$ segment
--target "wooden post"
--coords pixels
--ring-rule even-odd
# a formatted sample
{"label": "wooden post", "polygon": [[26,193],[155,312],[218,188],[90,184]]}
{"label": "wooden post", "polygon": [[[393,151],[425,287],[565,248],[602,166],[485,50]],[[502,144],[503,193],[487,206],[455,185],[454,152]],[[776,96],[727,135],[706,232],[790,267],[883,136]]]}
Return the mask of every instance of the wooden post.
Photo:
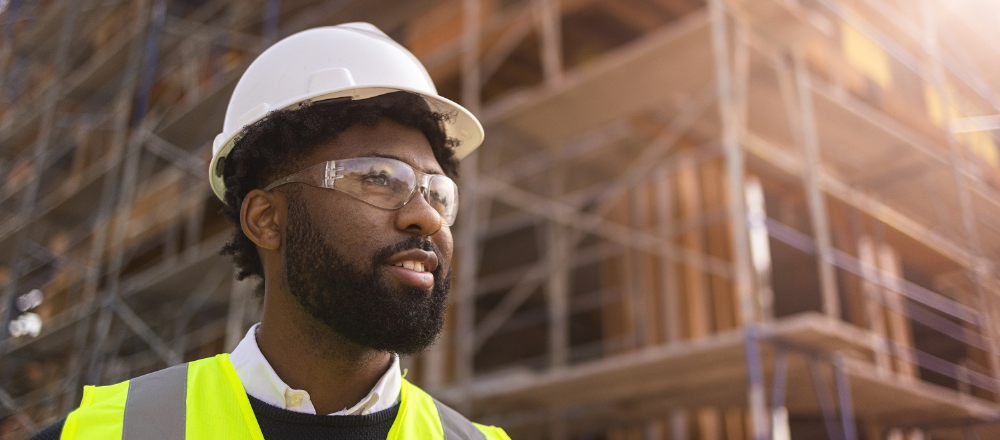
{"label": "wooden post", "polygon": [[673,410],[670,415],[670,436],[671,440],[690,440],[689,418],[686,410],[679,409],[677,410]]}
{"label": "wooden post", "polygon": [[[624,349],[629,350],[635,347],[629,344],[622,346],[621,342],[622,336],[629,342],[635,341],[631,338],[634,328],[634,322],[631,315],[634,311],[631,292],[633,280],[631,275],[632,269],[632,258],[630,249],[624,248],[621,253],[603,260],[600,266],[602,287],[601,292],[604,304],[601,309],[602,341],[604,353],[613,353]],[[607,205],[608,209],[603,209],[602,212],[607,212],[606,218],[609,222],[620,225],[629,223],[629,215],[626,198],[622,196],[603,200],[599,203]]]}
{"label": "wooden post", "polygon": [[568,424],[565,418],[564,412],[558,408],[550,408],[548,412],[549,414],[549,438],[552,440],[568,440],[569,438]]}
{"label": "wooden post", "polygon": [[644,440],[665,440],[665,424],[663,420],[659,419],[649,420],[645,425]]}
{"label": "wooden post", "polygon": [[699,439],[702,440],[723,440],[721,426],[721,418],[719,410],[712,408],[703,408],[697,411],[697,420],[700,434]]}
{"label": "wooden post", "polygon": [[[662,290],[661,305],[662,340],[667,343],[679,341],[682,337],[681,304],[679,285],[679,274],[676,263],[661,257],[660,262],[660,289]],[[653,192],[658,234],[661,238],[674,241],[671,232],[671,227],[674,223],[674,206],[673,187],[670,175],[664,172],[659,172],[656,177]]]}
{"label": "wooden post", "polygon": [[613,426],[608,430],[607,435],[608,440],[628,440],[626,434],[625,429],[619,426]]}
{"label": "wooden post", "polygon": [[865,425],[866,437],[867,440],[881,440],[885,438],[884,427],[879,423],[875,421],[867,421],[863,424]]}
{"label": "wooden post", "polygon": [[421,367],[418,372],[421,382],[421,386],[431,389],[438,387],[444,384],[444,376],[446,349],[450,342],[450,333],[452,332],[447,330],[442,332],[437,341],[427,350],[420,355]]}
{"label": "wooden post", "polygon": [[823,312],[832,318],[841,319],[841,314],[835,268],[833,264],[833,249],[830,236],[829,222],[827,218],[825,196],[820,186],[820,176],[822,161],[817,124],[814,114],[810,75],[800,50],[796,50],[794,54],[795,74],[798,98],[798,109],[801,114],[800,134],[805,163],[802,174],[810,212],[810,216],[817,247],[817,262],[820,278]]}
{"label": "wooden post", "polygon": [[[867,322],[866,311],[867,304],[862,279],[848,276],[844,278],[840,286],[844,293],[844,315],[847,322],[859,327],[865,327]],[[857,255],[858,250],[856,248],[858,241],[857,232],[846,216],[837,218],[833,225],[834,236],[846,252]]]}
{"label": "wooden post", "polygon": [[732,408],[724,411],[725,435],[725,440],[742,440],[747,438],[745,431],[744,433],[745,423],[745,418],[744,411],[740,409]]}
{"label": "wooden post", "polygon": [[865,299],[865,311],[868,323],[868,328],[872,338],[875,351],[875,363],[880,374],[887,375],[892,369],[892,359],[887,345],[888,333],[886,326],[883,302],[883,289],[878,286],[875,280],[879,279],[878,264],[874,245],[871,238],[863,235],[859,240],[858,247],[859,258],[862,264],[862,287]]}
{"label": "wooden post", "polygon": [[772,423],[772,440],[790,440],[792,439],[790,431],[789,416],[787,406],[780,406],[780,407],[772,409],[771,419]]}
{"label": "wooden post", "polygon": [[[455,238],[456,245],[461,247],[457,260],[456,284],[452,298],[456,310],[455,351],[455,368],[456,380],[465,390],[471,380],[474,372],[475,344],[475,281],[478,269],[477,246],[478,215],[477,196],[466,198],[467,203],[463,203],[460,212],[463,219],[461,227]],[[474,114],[481,109],[481,75],[479,59],[481,32],[481,0],[462,0],[461,75],[461,103]],[[461,186],[466,193],[474,195],[478,193],[478,154],[474,152],[464,159],[461,166]]]}
{"label": "wooden post", "polygon": [[[546,257],[548,265],[553,271],[546,281],[545,288],[550,326],[548,336],[550,366],[554,368],[565,366],[569,359],[569,321],[570,317],[569,304],[569,266],[565,264],[566,259],[571,258],[569,250],[570,242],[566,226],[554,221],[548,221],[545,237],[548,243]],[[565,168],[561,167],[552,173],[549,184],[550,196],[557,199],[562,193],[565,180]]]}
{"label": "wooden post", "polygon": [[905,313],[906,307],[906,301],[900,293],[902,286],[900,279],[902,275],[902,267],[899,255],[895,250],[885,243],[880,243],[877,250],[878,263],[883,275],[883,284],[891,287],[884,289],[884,295],[888,320],[890,337],[898,349],[895,357],[896,371],[902,375],[916,378],[918,374],[913,354],[910,350],[913,346],[913,340],[912,331],[908,317]]}
{"label": "wooden post", "polygon": [[[688,336],[692,339],[697,339],[708,335],[711,328],[707,280],[706,276],[702,271],[692,264],[684,264],[685,298],[685,306],[688,328]],[[677,174],[681,213],[681,219],[688,221],[699,218],[702,212],[701,196],[698,183],[697,170],[694,166],[681,167]],[[705,246],[701,230],[691,228],[682,234],[683,247],[687,253],[686,257],[692,254],[703,255],[705,251]]]}
{"label": "wooden post", "polygon": [[537,9],[538,25],[541,34],[540,57],[542,61],[543,73],[546,83],[556,85],[562,80],[562,58],[561,17],[558,0],[535,0]]}
{"label": "wooden post", "polygon": [[[619,295],[622,301],[620,310],[617,314],[623,333],[627,339],[627,346],[629,351],[641,348],[642,344],[640,333],[644,323],[641,322],[639,295],[642,281],[638,274],[636,261],[638,252],[632,248],[627,246],[623,249],[622,258],[616,261],[614,266],[620,269],[622,290]],[[632,222],[632,213],[630,209],[630,198],[627,193],[610,202],[616,205],[619,209],[613,209],[609,216],[617,223],[629,226]],[[613,308],[610,313],[616,313]]]}
{"label": "wooden post", "polygon": [[905,440],[904,432],[898,428],[893,428],[888,432],[886,436],[887,440]]}
{"label": "wooden post", "polygon": [[[737,311],[738,298],[735,297],[735,291],[731,286],[731,281],[719,275],[709,275],[712,303],[712,309],[716,331],[723,331],[738,327],[740,323]],[[701,167],[702,187],[705,205],[705,212],[712,212],[727,209],[726,178],[721,161],[711,161],[706,163]],[[704,229],[706,236],[708,254],[725,261],[731,261],[731,240],[728,234],[731,228],[726,221],[707,224]]]}
{"label": "wooden post", "polygon": [[747,209],[748,231],[750,245],[751,263],[755,273],[757,298],[758,315],[763,323],[774,320],[774,295],[772,287],[772,265],[770,245],[770,239],[766,224],[766,214],[763,190],[759,181],[756,177],[752,176],[745,180],[745,196]]}
{"label": "wooden post", "polygon": [[[648,251],[633,249],[633,272],[635,301],[636,335],[640,346],[654,345],[660,338],[657,329],[657,324],[663,319],[657,316],[656,273],[653,263],[654,258]],[[631,227],[636,230],[646,231],[650,229],[650,200],[651,187],[656,181],[650,181],[637,186],[629,197],[629,208],[631,215]]]}
{"label": "wooden post", "polygon": [[234,278],[230,291],[229,308],[226,323],[226,330],[224,342],[225,350],[232,351],[244,336],[247,330],[244,326],[246,319],[248,306],[251,301],[254,301],[253,294],[253,286],[257,281],[253,279],[235,280]]}

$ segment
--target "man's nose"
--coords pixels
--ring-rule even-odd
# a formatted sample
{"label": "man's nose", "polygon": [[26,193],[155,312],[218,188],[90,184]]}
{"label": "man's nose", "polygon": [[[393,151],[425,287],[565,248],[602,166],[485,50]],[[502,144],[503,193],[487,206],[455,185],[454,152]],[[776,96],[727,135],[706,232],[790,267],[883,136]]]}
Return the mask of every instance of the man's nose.
{"label": "man's nose", "polygon": [[426,187],[418,187],[408,203],[398,210],[396,218],[396,226],[399,230],[420,236],[429,236],[438,232],[441,228],[443,224],[443,217],[426,201]]}

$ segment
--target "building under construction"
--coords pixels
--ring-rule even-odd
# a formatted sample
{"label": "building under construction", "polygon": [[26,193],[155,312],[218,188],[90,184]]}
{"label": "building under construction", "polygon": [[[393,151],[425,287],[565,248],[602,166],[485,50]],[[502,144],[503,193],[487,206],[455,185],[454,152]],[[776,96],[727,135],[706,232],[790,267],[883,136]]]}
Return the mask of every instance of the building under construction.
{"label": "building under construction", "polygon": [[231,350],[260,313],[252,282],[235,282],[232,263],[217,254],[231,232],[206,179],[212,139],[220,131],[228,97],[242,72],[264,47],[300,29],[350,21],[368,21],[385,30],[423,61],[442,93],[482,117],[487,143],[462,163],[462,212],[456,225],[456,275],[445,333],[431,350],[403,361],[409,379],[480,422],[503,426],[514,439],[702,440],[773,439],[1000,439],[1000,433],[1000,163],[995,131],[1000,110],[1000,3],[986,0],[333,0],[3,0],[0,15],[0,287],[3,330],[0,337],[0,439],[24,439],[76,408],[83,384],[111,384],[172,365]]}

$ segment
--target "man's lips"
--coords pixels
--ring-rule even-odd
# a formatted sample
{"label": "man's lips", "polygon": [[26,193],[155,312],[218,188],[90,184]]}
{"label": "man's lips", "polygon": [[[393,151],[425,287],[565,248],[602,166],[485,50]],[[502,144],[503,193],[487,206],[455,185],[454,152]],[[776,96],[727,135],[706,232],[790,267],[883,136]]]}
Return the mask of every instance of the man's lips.
{"label": "man's lips", "polygon": [[434,284],[434,275],[431,273],[438,267],[438,260],[435,253],[418,249],[411,249],[393,255],[384,263],[389,266],[389,271],[399,278],[405,283],[424,288],[431,288]]}

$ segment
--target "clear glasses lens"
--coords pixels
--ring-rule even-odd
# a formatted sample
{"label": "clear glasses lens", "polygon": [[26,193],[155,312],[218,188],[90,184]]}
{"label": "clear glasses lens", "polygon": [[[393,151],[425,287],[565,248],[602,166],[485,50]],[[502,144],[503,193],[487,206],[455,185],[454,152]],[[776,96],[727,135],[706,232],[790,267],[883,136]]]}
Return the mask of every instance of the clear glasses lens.
{"label": "clear glasses lens", "polygon": [[444,176],[435,176],[431,178],[426,191],[426,198],[431,207],[438,211],[441,215],[445,224],[449,226],[453,224],[457,215],[457,207],[458,193],[457,186],[453,180]]}
{"label": "clear glasses lens", "polygon": [[416,185],[416,177],[412,168],[403,163],[393,160],[361,158],[338,161],[337,165],[344,168],[342,178],[335,180],[334,188],[352,195],[370,204],[387,209],[397,209],[403,206]]}
{"label": "clear glasses lens", "polygon": [[[334,189],[340,190],[374,206],[390,209],[399,209],[409,201],[417,186],[418,178],[413,169],[405,163],[391,159],[377,158],[355,158],[337,161],[337,166],[343,169],[342,177],[335,180]],[[424,196],[428,204],[441,215],[444,223],[449,226],[453,224],[457,215],[457,205],[458,195],[457,186],[449,177],[434,174],[429,180]]]}

